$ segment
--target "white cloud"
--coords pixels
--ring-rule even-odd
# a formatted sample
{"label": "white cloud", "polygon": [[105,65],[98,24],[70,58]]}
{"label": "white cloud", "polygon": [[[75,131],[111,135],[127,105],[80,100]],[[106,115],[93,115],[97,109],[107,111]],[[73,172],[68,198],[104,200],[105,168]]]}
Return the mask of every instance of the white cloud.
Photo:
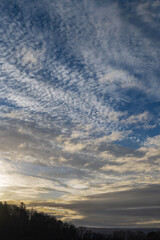
{"label": "white cloud", "polygon": [[64,149],[63,147],[64,151],[71,152],[75,152],[83,150],[85,147],[85,145],[81,143],[76,144],[72,144],[72,143],[66,141],[65,143],[64,141]]}
{"label": "white cloud", "polygon": [[160,135],[157,135],[153,137],[148,137],[144,143],[142,144],[146,147],[152,147],[159,148],[160,146]]}
{"label": "white cloud", "polygon": [[136,10],[137,10],[137,14],[141,17],[143,21],[151,25],[153,26],[151,27],[155,26],[156,22],[155,20],[157,17],[157,15],[154,10],[160,6],[160,5],[159,1],[149,1],[151,2],[146,2],[140,3],[138,4]]}
{"label": "white cloud", "polygon": [[149,121],[151,117],[149,113],[146,111],[137,115],[132,115],[127,118],[128,119],[124,119],[120,122],[127,124],[131,124],[144,123]]}
{"label": "white cloud", "polygon": [[107,142],[105,143],[109,142],[118,141],[116,140],[120,141],[125,138],[125,136],[129,134],[130,133],[126,131],[122,132],[117,131],[113,131],[111,134],[107,135],[104,136],[96,139],[95,138],[95,142],[94,140],[95,144],[103,142]]}
{"label": "white cloud", "polygon": [[22,143],[17,147],[20,148],[25,148],[26,147],[26,143]]}

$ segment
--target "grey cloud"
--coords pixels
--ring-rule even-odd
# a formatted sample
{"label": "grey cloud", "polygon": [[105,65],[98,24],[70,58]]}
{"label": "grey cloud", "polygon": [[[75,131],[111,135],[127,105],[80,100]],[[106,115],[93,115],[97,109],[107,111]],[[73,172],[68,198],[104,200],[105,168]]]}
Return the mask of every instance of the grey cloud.
{"label": "grey cloud", "polygon": [[127,155],[132,156],[138,158],[142,158],[145,154],[145,152],[135,149],[131,148],[128,148],[123,146],[117,145],[113,143],[112,144],[110,143],[102,143],[98,148],[98,149],[100,152],[107,151],[111,154],[115,156],[116,157],[125,157]]}
{"label": "grey cloud", "polygon": [[50,166],[50,170],[46,172],[42,172],[42,176],[43,174],[46,178],[47,177],[58,179],[62,182],[61,183],[65,181],[65,179],[86,179],[86,181],[88,180],[91,174],[87,171],[82,170],[80,169],[68,167],[63,166],[61,167],[53,167],[52,170]]}
{"label": "grey cloud", "polygon": [[60,204],[49,202],[31,202],[28,206],[46,206],[51,207],[62,208],[76,211],[85,218],[75,221],[75,223],[82,224],[86,224],[92,226],[105,226],[139,226],[147,225],[147,221],[151,223],[153,221],[160,221],[159,215],[160,213],[160,185],[151,185],[141,188],[136,188],[131,190],[109,193],[100,194],[88,196],[86,200],[76,201],[66,204]]}
{"label": "grey cloud", "polygon": [[[26,143],[25,151],[26,150],[30,150],[34,149],[38,151],[39,151],[41,146],[44,149],[40,149],[44,151],[45,145],[48,149],[51,146],[50,141],[54,141],[55,138],[61,134],[61,133],[60,129],[52,127],[51,129],[46,127],[41,128],[35,125],[37,124],[33,123],[30,123],[22,121],[15,120],[13,121],[7,121],[3,126],[3,122],[1,122],[0,132],[1,136],[0,143],[0,147],[5,149],[6,148],[9,150],[17,150],[17,149],[20,144],[25,143]],[[21,150],[19,149],[18,149],[19,152]]]}
{"label": "grey cloud", "polygon": [[[89,154],[83,152],[81,153],[77,153],[68,155],[67,158],[69,159],[73,159],[67,163],[70,165],[76,167],[81,167],[82,169],[87,168],[85,169],[96,170],[103,166],[104,164],[99,158],[94,156],[94,155],[89,152]],[[62,155],[66,157],[66,154]]]}

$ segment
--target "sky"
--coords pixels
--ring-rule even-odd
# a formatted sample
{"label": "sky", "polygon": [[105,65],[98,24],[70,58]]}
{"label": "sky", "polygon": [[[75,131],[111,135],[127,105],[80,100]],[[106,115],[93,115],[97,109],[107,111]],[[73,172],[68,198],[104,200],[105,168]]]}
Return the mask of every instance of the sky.
{"label": "sky", "polygon": [[158,227],[160,223],[160,81],[160,27],[160,0],[80,0],[0,0],[0,7],[0,176],[0,201],[23,202],[29,207],[54,215],[59,219],[73,223],[79,226],[110,227]]}

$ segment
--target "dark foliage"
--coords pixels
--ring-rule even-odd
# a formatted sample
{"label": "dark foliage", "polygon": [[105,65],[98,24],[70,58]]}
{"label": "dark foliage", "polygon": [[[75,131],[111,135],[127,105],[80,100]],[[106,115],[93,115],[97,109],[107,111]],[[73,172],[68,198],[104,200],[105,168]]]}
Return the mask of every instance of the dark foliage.
{"label": "dark foliage", "polygon": [[40,213],[34,210],[27,210],[24,204],[21,202],[20,206],[9,204],[5,203],[0,203],[0,240],[160,240],[160,232],[151,232],[147,235],[142,232],[136,232],[136,233],[129,231],[117,231],[110,235],[106,235],[99,233],[95,233],[83,227],[76,228],[74,225],[67,223],[63,223],[62,221],[58,220],[53,216],[48,215],[43,213]]}
{"label": "dark foliage", "polygon": [[63,223],[62,221],[58,220],[54,217],[43,213],[39,213],[34,210],[27,210],[23,203],[19,206],[7,204],[8,203],[0,203],[0,239],[6,240],[13,239],[27,240],[72,240],[76,239],[77,230],[74,226],[68,223]]}

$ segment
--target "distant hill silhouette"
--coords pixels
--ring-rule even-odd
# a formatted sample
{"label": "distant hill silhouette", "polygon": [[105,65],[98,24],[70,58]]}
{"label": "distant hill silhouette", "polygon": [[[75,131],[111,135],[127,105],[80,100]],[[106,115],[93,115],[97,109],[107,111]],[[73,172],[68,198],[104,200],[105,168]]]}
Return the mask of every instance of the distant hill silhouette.
{"label": "distant hill silhouette", "polygon": [[58,220],[53,216],[48,215],[44,213],[37,212],[37,211],[32,209],[30,210],[26,209],[25,203],[21,203],[19,206],[0,202],[0,240],[160,240],[160,232],[150,232],[146,234],[142,232],[120,231],[116,231],[109,235],[100,233],[96,233],[83,227],[76,228],[74,225]]}

